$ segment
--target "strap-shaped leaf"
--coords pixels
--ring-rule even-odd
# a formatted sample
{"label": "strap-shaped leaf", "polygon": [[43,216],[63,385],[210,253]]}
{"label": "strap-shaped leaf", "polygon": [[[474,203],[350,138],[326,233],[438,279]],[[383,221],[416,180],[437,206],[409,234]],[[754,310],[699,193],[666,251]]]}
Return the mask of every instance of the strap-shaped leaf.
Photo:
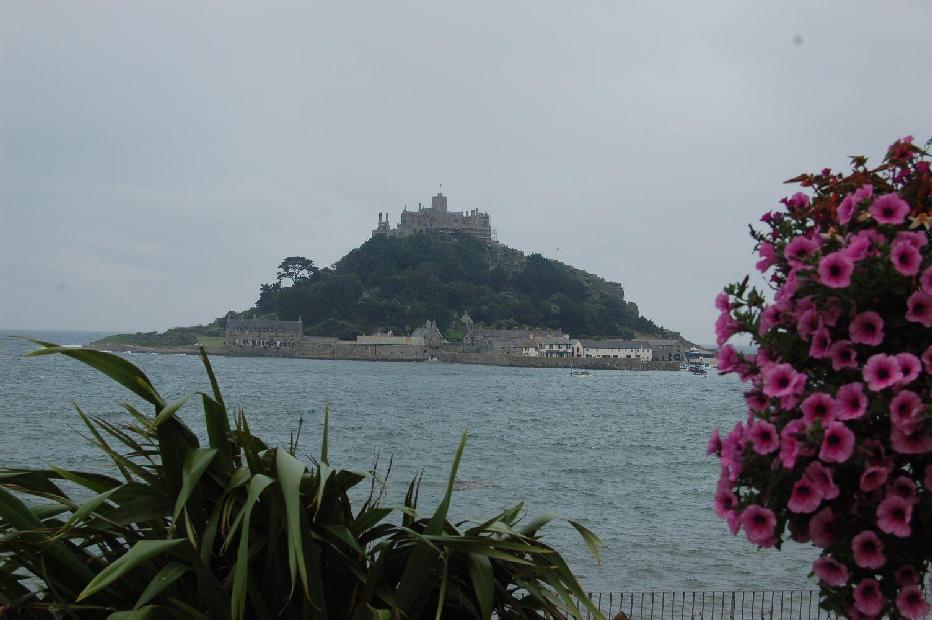
{"label": "strap-shaped leaf", "polygon": [[300,486],[302,477],[306,470],[306,465],[284,450],[278,449],[276,453],[276,467],[285,506],[286,527],[288,542],[288,553],[289,567],[293,589],[299,576],[306,595],[310,597],[308,582],[307,569],[302,552],[303,546],[302,541],[300,503]]}
{"label": "strap-shaped leaf", "polygon": [[84,589],[76,599],[80,601],[90,596],[119,579],[138,566],[184,542],[183,538],[172,540],[143,540],[136,543],[129,551],[102,570]]}
{"label": "strap-shaped leaf", "polygon": [[183,563],[178,561],[171,561],[164,566],[152,580],[140,596],[135,605],[133,610],[141,610],[148,602],[152,600],[186,573],[192,569]]}
{"label": "strap-shaped leaf", "polygon": [[44,347],[26,354],[29,356],[36,356],[60,353],[89,365],[127,388],[145,400],[160,408],[164,406],[164,401],[146,375],[137,367],[120,356],[111,353],[81,348],[63,347],[55,344],[27,338],[27,340]]}
{"label": "strap-shaped leaf", "polygon": [[571,519],[567,521],[580,533],[588,549],[595,559],[597,563],[600,563],[600,549],[605,547],[605,545],[600,538],[587,528],[577,521]]}
{"label": "strap-shaped leaf", "polygon": [[490,620],[493,608],[495,582],[491,563],[488,557],[471,553],[467,553],[466,557],[469,573],[481,611],[481,617],[485,620]]}
{"label": "strap-shaped leaf", "polygon": [[209,466],[214,457],[218,453],[217,449],[209,448],[194,448],[188,450],[183,467],[183,479],[181,491],[177,498],[172,518],[177,519],[188,500],[192,492]]}
{"label": "strap-shaped leaf", "polygon": [[246,501],[242,509],[242,518],[240,522],[240,536],[236,562],[234,567],[232,601],[232,617],[236,620],[241,620],[246,614],[246,596],[248,589],[249,539],[251,513],[255,504],[264,489],[272,483],[273,479],[261,474],[256,474],[249,483]]}

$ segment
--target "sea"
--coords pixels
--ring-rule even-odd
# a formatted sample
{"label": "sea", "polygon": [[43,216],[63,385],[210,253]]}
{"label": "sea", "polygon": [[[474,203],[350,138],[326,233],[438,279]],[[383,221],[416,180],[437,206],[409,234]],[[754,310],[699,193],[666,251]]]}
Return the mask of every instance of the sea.
{"label": "sea", "polygon": [[[606,543],[600,563],[594,562],[576,531],[562,520],[542,529],[543,540],[562,553],[587,590],[596,592],[806,589],[816,586],[809,576],[816,549],[788,541],[781,550],[757,550],[740,535],[734,538],[711,508],[719,464],[705,452],[712,428],[728,429],[745,416],[741,383],[733,376],[694,376],[685,372],[593,371],[590,376],[573,377],[568,369],[533,369],[435,363],[331,361],[216,356],[211,359],[228,407],[244,409],[254,431],[272,445],[286,445],[303,419],[298,455],[310,459],[319,454],[324,406],[330,407],[330,463],[342,468],[369,469],[377,461],[382,472],[391,459],[387,503],[400,503],[410,479],[423,472],[419,509],[429,515],[441,497],[462,432],[469,432],[451,510],[452,521],[480,521],[523,501],[528,519],[545,512],[580,521]],[[124,400],[143,406],[133,394],[79,362],[63,356],[23,357],[36,346],[16,335],[64,344],[81,346],[107,334],[100,332],[0,332],[0,468],[57,466],[98,471],[109,464],[87,441],[73,404],[113,422],[128,419],[119,404]],[[170,400],[210,387],[197,355],[123,354],[146,373],[163,396]],[[199,408],[192,403],[179,414],[197,432],[204,436]]]}

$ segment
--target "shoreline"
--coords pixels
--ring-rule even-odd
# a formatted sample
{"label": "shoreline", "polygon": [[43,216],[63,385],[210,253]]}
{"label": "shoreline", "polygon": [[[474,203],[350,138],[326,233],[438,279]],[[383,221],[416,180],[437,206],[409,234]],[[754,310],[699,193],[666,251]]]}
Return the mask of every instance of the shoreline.
{"label": "shoreline", "polygon": [[[429,351],[417,356],[379,356],[330,354],[326,355],[302,354],[280,349],[272,350],[232,350],[224,348],[204,347],[209,356],[299,359],[329,361],[406,362],[480,365],[504,367],[543,368],[562,368],[584,370],[672,371],[679,370],[680,361],[657,361],[643,362],[636,359],[580,358],[534,357],[454,351]],[[85,345],[86,348],[115,353],[141,353],[197,355],[199,350],[193,345],[169,347],[152,347],[128,344],[118,344],[96,341]]]}

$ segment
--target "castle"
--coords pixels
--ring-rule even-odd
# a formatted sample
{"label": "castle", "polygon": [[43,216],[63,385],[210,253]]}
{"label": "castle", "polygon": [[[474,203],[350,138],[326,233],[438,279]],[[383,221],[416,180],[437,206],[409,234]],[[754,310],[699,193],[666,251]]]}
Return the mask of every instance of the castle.
{"label": "castle", "polygon": [[408,211],[406,206],[402,212],[399,223],[393,230],[389,224],[388,213],[379,213],[379,222],[377,228],[372,231],[372,236],[406,236],[421,232],[430,232],[447,235],[451,235],[459,232],[471,235],[489,246],[497,244],[494,231],[491,226],[489,214],[476,209],[468,212],[450,212],[447,208],[447,197],[440,192],[432,198],[430,207],[426,208],[418,204],[418,211]]}

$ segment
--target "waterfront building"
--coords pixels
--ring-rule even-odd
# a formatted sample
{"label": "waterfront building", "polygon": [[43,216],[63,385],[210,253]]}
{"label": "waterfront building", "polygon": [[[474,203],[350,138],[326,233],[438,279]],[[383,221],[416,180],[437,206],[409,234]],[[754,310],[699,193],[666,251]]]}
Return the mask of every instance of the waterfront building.
{"label": "waterfront building", "polygon": [[614,340],[582,340],[583,357],[590,358],[637,359],[644,361],[653,361],[652,349],[640,341]]}
{"label": "waterfront building", "polygon": [[506,349],[514,349],[521,343],[528,341],[540,342],[544,338],[569,342],[569,336],[560,330],[534,329],[494,329],[477,326],[470,321],[467,325],[463,340],[464,346],[472,347],[491,352],[501,352]]}
{"label": "waterfront building", "polygon": [[356,343],[360,345],[400,346],[410,346],[424,348],[426,339],[422,336],[395,336],[390,332],[387,334],[361,335],[356,337]]}
{"label": "waterfront building", "polygon": [[640,342],[652,350],[652,359],[655,361],[681,361],[685,359],[684,355],[685,350],[683,341],[674,339],[640,339],[635,342]]}
{"label": "waterfront building", "polygon": [[562,358],[583,356],[583,347],[579,340],[570,339],[568,335],[563,337],[545,337],[538,339],[538,355],[544,357],[557,357]]}
{"label": "waterfront building", "polygon": [[292,349],[299,346],[303,338],[303,329],[300,317],[297,321],[260,320],[254,319],[228,319],[226,324],[224,346],[229,349],[240,348]]}
{"label": "waterfront building", "polygon": [[427,348],[438,348],[443,344],[447,343],[439,329],[438,325],[434,321],[428,320],[424,325],[414,330],[411,335],[415,337],[422,337]]}

